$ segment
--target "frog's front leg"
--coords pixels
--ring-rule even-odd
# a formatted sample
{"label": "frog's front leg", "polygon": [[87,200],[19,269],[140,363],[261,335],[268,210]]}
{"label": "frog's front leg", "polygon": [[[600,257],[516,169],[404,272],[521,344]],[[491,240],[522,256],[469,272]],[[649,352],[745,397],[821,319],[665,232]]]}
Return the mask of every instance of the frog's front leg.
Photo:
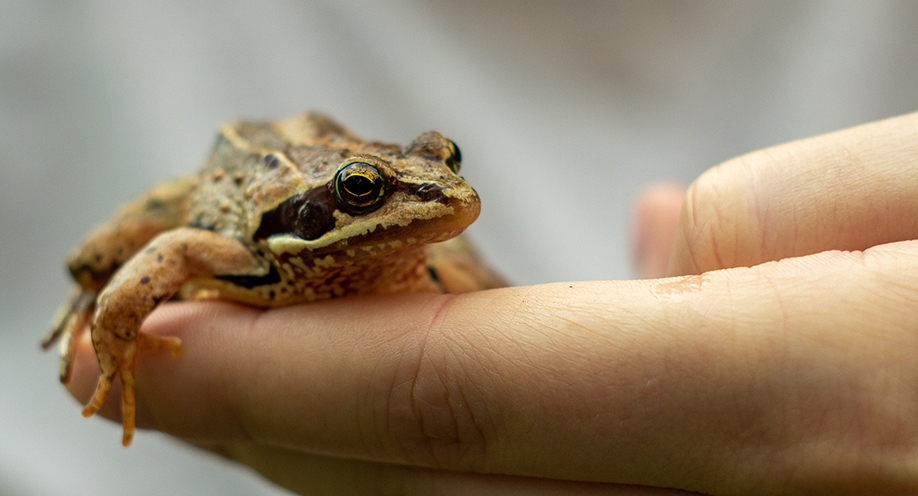
{"label": "frog's front leg", "polygon": [[169,349],[177,356],[180,349],[180,339],[173,337],[154,337],[139,333],[141,323],[158,304],[172,296],[186,281],[221,274],[257,273],[265,270],[244,243],[209,231],[189,228],[179,228],[159,234],[117,271],[98,297],[91,327],[92,341],[101,370],[100,376],[95,392],[83,411],[84,416],[91,416],[101,408],[116,377],[122,384],[122,417],[124,432],[123,443],[126,447],[131,441],[134,429],[134,373],[138,351],[142,349]]}
{"label": "frog's front leg", "polygon": [[107,221],[93,230],[68,257],[68,265],[76,284],[74,291],[61,307],[50,330],[42,340],[42,348],[47,349],[60,339],[59,375],[62,382],[68,382],[76,346],[93,313],[97,294],[106,284],[116,270],[157,234],[183,225],[189,201],[189,196],[197,185],[198,179],[194,177],[181,177],[155,186],[133,201],[124,206]]}

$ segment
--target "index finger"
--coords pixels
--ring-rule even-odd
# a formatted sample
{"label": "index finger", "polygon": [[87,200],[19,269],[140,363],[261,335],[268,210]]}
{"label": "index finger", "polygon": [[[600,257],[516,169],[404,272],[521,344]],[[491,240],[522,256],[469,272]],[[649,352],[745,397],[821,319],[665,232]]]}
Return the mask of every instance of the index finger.
{"label": "index finger", "polygon": [[[342,300],[262,311],[225,304],[184,303],[167,307],[150,318],[144,331],[181,336],[187,353],[178,361],[153,355],[144,356],[138,375],[142,423],[206,444],[253,442],[342,457],[457,470],[676,487],[705,492],[783,491],[788,488],[900,489],[918,484],[909,453],[911,440],[918,439],[918,366],[913,359],[918,338],[918,242],[878,246],[863,254],[828,253],[745,269],[730,269],[682,279],[558,284],[459,295],[406,295]],[[76,396],[86,395],[93,379],[85,366],[75,372]]]}
{"label": "index finger", "polygon": [[748,266],[789,257],[806,255],[828,250],[862,250],[874,245],[918,238],[918,145],[918,112],[760,150],[732,159],[707,171],[693,183],[686,194],[679,228],[670,262],[669,274],[692,274],[729,267]]}

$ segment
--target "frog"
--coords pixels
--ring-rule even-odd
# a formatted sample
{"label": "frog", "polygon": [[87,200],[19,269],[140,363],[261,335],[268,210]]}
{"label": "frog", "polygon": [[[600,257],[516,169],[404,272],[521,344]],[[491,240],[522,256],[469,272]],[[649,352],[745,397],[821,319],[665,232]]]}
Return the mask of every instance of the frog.
{"label": "frog", "polygon": [[57,314],[41,344],[46,350],[59,341],[59,378],[68,383],[78,343],[88,329],[100,371],[97,386],[82,412],[88,418],[101,409],[115,380],[121,384],[122,445],[130,446],[135,432],[135,380],[137,357],[143,351],[163,350],[179,358],[183,343],[175,336],[156,336],[141,332],[141,324],[154,309],[170,300],[225,300],[263,309],[351,296],[411,292],[458,293],[502,287],[503,279],[483,263],[461,234],[480,214],[480,197],[459,174],[462,158],[457,144],[436,131],[423,132],[406,146],[362,139],[324,113],[308,112],[280,120],[241,120],[220,126],[212,150],[198,172],[157,184],[91,231],[66,260],[75,286]]}

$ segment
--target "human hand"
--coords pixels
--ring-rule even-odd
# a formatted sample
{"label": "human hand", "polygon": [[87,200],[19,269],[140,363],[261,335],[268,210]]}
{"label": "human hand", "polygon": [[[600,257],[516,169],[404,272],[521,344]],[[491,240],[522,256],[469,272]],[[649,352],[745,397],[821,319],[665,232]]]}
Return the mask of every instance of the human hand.
{"label": "human hand", "polygon": [[[918,170],[918,113],[776,147],[728,161],[704,174],[688,191],[678,226],[673,221],[672,194],[644,198],[640,234],[644,272],[659,273],[668,258],[669,279],[563,283],[454,295],[399,295],[331,301],[264,311],[223,303],[166,304],[145,322],[144,332],[182,337],[185,353],[180,359],[145,353],[137,370],[138,425],[158,429],[252,467],[283,486],[307,494],[682,494],[670,487],[710,494],[897,494],[918,491],[918,359]],[[87,342],[79,354],[70,391],[82,401],[89,397],[98,374]],[[673,250],[654,250],[658,239],[674,239]],[[109,401],[102,414],[117,419],[116,401]]]}

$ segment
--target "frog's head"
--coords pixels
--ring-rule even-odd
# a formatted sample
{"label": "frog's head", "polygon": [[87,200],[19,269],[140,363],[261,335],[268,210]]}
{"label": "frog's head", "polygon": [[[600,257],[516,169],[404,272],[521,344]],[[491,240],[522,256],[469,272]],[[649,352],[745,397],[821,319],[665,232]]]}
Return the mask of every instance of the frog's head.
{"label": "frog's head", "polygon": [[254,238],[266,241],[271,252],[302,257],[306,249],[313,257],[336,253],[352,258],[382,255],[414,245],[444,241],[459,234],[477,218],[480,208],[478,194],[458,174],[462,156],[455,143],[436,132],[427,132],[419,136],[406,147],[363,141],[348,135],[327,141],[320,148],[313,145],[306,161],[299,163],[289,153],[283,156],[302,173],[303,184],[261,216]]}

